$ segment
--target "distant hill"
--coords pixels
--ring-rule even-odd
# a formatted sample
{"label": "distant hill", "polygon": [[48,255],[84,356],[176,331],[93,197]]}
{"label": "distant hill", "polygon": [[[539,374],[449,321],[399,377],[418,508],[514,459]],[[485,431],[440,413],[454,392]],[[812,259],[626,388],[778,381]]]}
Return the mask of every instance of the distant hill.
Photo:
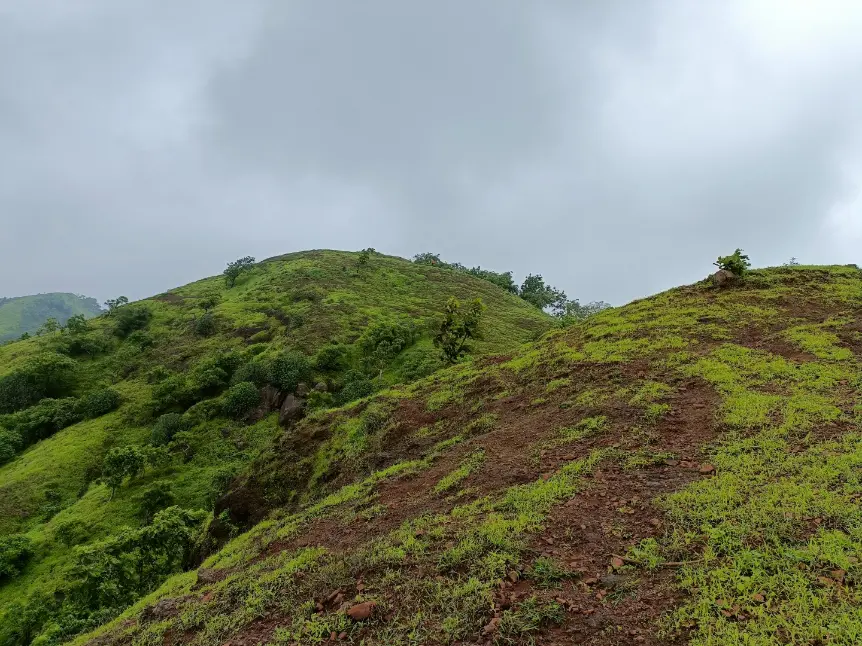
{"label": "distant hill", "polygon": [[0,297],[0,343],[15,339],[26,333],[33,333],[49,318],[54,317],[62,326],[71,316],[82,314],[89,318],[98,315],[102,311],[97,299],[68,293],[48,293],[10,298]]}

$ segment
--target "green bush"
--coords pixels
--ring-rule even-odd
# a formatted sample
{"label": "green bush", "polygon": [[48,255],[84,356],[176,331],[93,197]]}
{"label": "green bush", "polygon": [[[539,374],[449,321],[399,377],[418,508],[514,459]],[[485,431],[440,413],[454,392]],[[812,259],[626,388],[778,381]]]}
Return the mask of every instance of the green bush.
{"label": "green bush", "polygon": [[80,421],[81,415],[77,412],[78,400],[71,398],[61,399],[44,399],[34,406],[10,415],[0,418],[4,427],[17,433],[20,437],[23,448],[38,441],[49,437],[58,431]]}
{"label": "green bush", "polygon": [[207,357],[195,365],[188,375],[188,385],[191,393],[196,401],[206,397],[218,394],[227,386],[230,381],[230,367],[223,364],[219,357]]}
{"label": "green bush", "polygon": [[161,412],[180,408],[185,409],[192,403],[189,389],[185,375],[172,375],[154,386],[152,393],[153,401],[153,406],[156,412]]}
{"label": "green bush", "polygon": [[120,406],[122,400],[120,395],[114,390],[108,388],[92,392],[87,394],[81,398],[75,408],[76,412],[85,419],[93,419],[99,417],[115,410]]}
{"label": "green bush", "polygon": [[321,348],[314,357],[314,365],[315,369],[321,372],[333,373],[340,372],[347,367],[349,355],[349,351],[346,346],[339,344],[330,344]]}
{"label": "green bush", "polygon": [[384,370],[400,352],[414,343],[418,337],[419,331],[416,325],[411,321],[380,321],[367,328],[357,342],[361,352],[363,364],[368,371],[375,372]]}
{"label": "green bush", "polygon": [[188,426],[183,415],[176,413],[170,413],[159,416],[151,431],[151,442],[157,446],[168,444],[174,437],[178,433],[185,430]]}
{"label": "green bush", "polygon": [[342,388],[335,397],[335,401],[338,405],[342,405],[354,400],[366,397],[374,393],[376,389],[374,383],[363,372],[352,370],[345,373],[344,384]]}
{"label": "green bush", "polygon": [[89,536],[88,525],[83,521],[79,519],[74,519],[61,522],[56,525],[54,533],[55,538],[65,546],[70,547],[85,542]]}
{"label": "green bush", "polygon": [[207,337],[212,335],[216,332],[217,328],[215,317],[212,312],[207,312],[196,320],[194,327],[195,334],[202,337]]}
{"label": "green bush", "polygon": [[135,304],[120,307],[112,314],[115,319],[114,334],[124,339],[128,337],[132,332],[146,328],[152,316],[148,307],[142,304]]}
{"label": "green bush", "polygon": [[257,361],[251,361],[239,366],[233,375],[231,381],[234,384],[242,382],[249,382],[253,383],[259,387],[266,385],[269,380],[269,372],[268,368],[263,362]]}
{"label": "green bush", "polygon": [[311,366],[309,360],[304,354],[294,351],[288,351],[277,356],[269,363],[269,382],[279,390],[293,392],[299,383],[307,381],[311,376]]}
{"label": "green bush", "polygon": [[751,266],[748,255],[745,255],[741,249],[737,248],[733,254],[719,258],[713,264],[723,270],[727,270],[740,277],[744,276]]}
{"label": "green bush", "polygon": [[126,446],[111,449],[104,458],[102,468],[102,480],[112,489],[111,496],[112,499],[116,490],[126,478],[134,478],[143,473],[146,465],[146,456],[140,448],[135,446]]}
{"label": "green bush", "polygon": [[77,363],[68,357],[53,353],[45,353],[34,358],[30,363],[18,370],[0,379],[0,414],[12,413],[30,407],[44,398],[58,398],[70,394],[75,385]]}
{"label": "green bush", "polygon": [[96,356],[105,352],[109,349],[110,345],[103,335],[95,333],[83,334],[66,335],[58,337],[52,341],[52,346],[60,353],[72,357],[91,357]]}
{"label": "green bush", "polygon": [[32,555],[32,545],[30,539],[23,535],[19,534],[0,537],[0,581],[2,581],[13,578],[19,575],[21,569],[26,561]]}
{"label": "green bush", "polygon": [[140,503],[142,516],[145,524],[150,524],[157,512],[172,506],[175,504],[175,497],[172,491],[170,482],[165,481],[156,481],[142,493]]}
{"label": "green bush", "polygon": [[252,382],[241,382],[230,387],[222,400],[222,409],[225,415],[234,418],[241,418],[253,410],[260,402],[260,394],[258,389]]}
{"label": "green bush", "polygon": [[20,434],[16,431],[0,427],[0,465],[4,464],[12,460],[23,445]]}

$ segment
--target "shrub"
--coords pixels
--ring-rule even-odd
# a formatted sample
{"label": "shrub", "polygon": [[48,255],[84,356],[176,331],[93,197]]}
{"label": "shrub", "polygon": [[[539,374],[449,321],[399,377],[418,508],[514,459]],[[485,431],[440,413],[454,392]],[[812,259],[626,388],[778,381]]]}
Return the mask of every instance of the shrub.
{"label": "shrub", "polygon": [[330,344],[321,348],[314,357],[314,366],[318,371],[331,373],[340,372],[346,368],[348,360],[348,348],[340,344]]}
{"label": "shrub", "polygon": [[742,250],[737,248],[734,253],[728,256],[720,257],[713,264],[723,270],[727,270],[740,277],[744,275],[751,266],[748,255],[743,254]]}
{"label": "shrub", "polygon": [[213,335],[217,329],[215,317],[212,312],[206,312],[195,322],[194,329],[196,335],[206,337]]}
{"label": "shrub", "polygon": [[145,524],[149,525],[152,521],[156,513],[175,504],[175,497],[171,489],[171,484],[166,481],[157,481],[145,490],[141,496],[141,512]]}
{"label": "shrub", "polygon": [[104,415],[117,409],[121,403],[122,399],[117,391],[110,389],[104,389],[86,394],[81,398],[75,408],[76,412],[85,419],[93,419]]}
{"label": "shrub", "polygon": [[0,427],[0,465],[4,464],[12,460],[16,454],[22,447],[22,440],[20,434],[16,431]]}
{"label": "shrub", "polygon": [[345,381],[341,390],[335,398],[337,404],[342,405],[354,400],[369,396],[376,391],[374,384],[363,372],[352,370],[345,373]]}
{"label": "shrub", "polygon": [[241,382],[230,387],[224,396],[222,402],[222,410],[226,416],[237,418],[241,418],[253,410],[260,403],[260,394],[258,389],[252,382]]}
{"label": "shrub", "polygon": [[77,410],[78,400],[70,398],[62,399],[43,399],[36,405],[3,418],[3,424],[6,428],[18,433],[24,447],[46,438],[58,431],[80,421],[81,417]]}
{"label": "shrub", "polygon": [[361,352],[364,366],[369,371],[383,371],[401,351],[414,343],[418,335],[417,326],[411,321],[382,321],[369,326],[357,342]]}
{"label": "shrub", "polygon": [[175,408],[186,408],[189,404],[191,398],[185,375],[174,375],[165,379],[156,385],[153,389],[153,405],[156,412],[166,411]]}
{"label": "shrub", "polygon": [[88,526],[84,521],[78,519],[62,521],[56,525],[54,535],[56,539],[64,545],[68,547],[84,542],[89,537]]}
{"label": "shrub", "polygon": [[249,382],[253,383],[259,387],[266,385],[269,380],[269,371],[267,366],[263,362],[257,361],[251,361],[240,366],[234,373],[231,380],[232,384],[243,382]]}
{"label": "shrub", "polygon": [[146,328],[152,316],[148,307],[142,304],[135,304],[118,308],[114,314],[115,321],[114,330],[114,334],[124,339],[128,337],[132,332]]}
{"label": "shrub", "polygon": [[77,362],[67,357],[54,353],[47,353],[38,356],[22,368],[0,379],[0,414],[15,412],[26,408],[47,397],[57,398],[69,395],[75,384]]}
{"label": "shrub", "polygon": [[230,380],[230,375],[221,362],[219,357],[207,357],[194,366],[190,373],[187,381],[190,393],[195,401],[204,397],[216,395],[227,386]]}
{"label": "shrub", "polygon": [[542,276],[538,275],[529,274],[522,284],[518,293],[521,298],[539,309],[544,310],[548,308],[552,308],[558,311],[563,307],[567,300],[565,292],[546,284]]}
{"label": "shrub", "polygon": [[169,413],[160,416],[154,425],[151,432],[151,442],[157,446],[168,444],[178,432],[186,430],[187,424],[183,415],[176,413]]}
{"label": "shrub", "polygon": [[99,355],[107,351],[109,344],[102,335],[93,333],[91,334],[83,334],[79,333],[74,335],[64,336],[56,339],[54,346],[58,352],[71,357],[89,356],[90,357]]}
{"label": "shrub", "polygon": [[274,358],[269,365],[269,382],[278,389],[290,392],[294,391],[299,383],[306,381],[311,377],[311,366],[309,360],[304,354],[294,351],[287,351]]}
{"label": "shrub", "polygon": [[0,538],[0,581],[13,578],[19,575],[21,569],[26,561],[32,555],[32,545],[30,539],[21,534],[8,535]]}
{"label": "shrub", "polygon": [[154,342],[151,336],[142,330],[135,330],[129,334],[126,340],[127,343],[142,350],[153,346]]}

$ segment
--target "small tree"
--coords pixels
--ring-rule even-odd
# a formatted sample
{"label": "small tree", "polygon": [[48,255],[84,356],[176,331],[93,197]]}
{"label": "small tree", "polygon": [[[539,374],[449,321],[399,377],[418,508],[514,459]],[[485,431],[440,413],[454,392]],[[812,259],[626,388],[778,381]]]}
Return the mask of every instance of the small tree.
{"label": "small tree", "polygon": [[413,262],[417,264],[424,264],[438,266],[446,265],[442,260],[441,262],[440,254],[435,254],[428,252],[417,254],[413,257]]}
{"label": "small tree", "polygon": [[38,332],[39,335],[47,334],[51,334],[61,329],[61,327],[58,321],[55,317],[48,317],[45,321],[40,328]]}
{"label": "small tree", "polygon": [[215,307],[221,302],[221,295],[216,292],[209,292],[201,298],[198,302],[198,306],[202,308],[205,313],[208,312]]}
{"label": "small tree", "polygon": [[124,296],[120,296],[115,299],[108,299],[105,303],[108,309],[108,315],[111,315],[116,312],[116,310],[129,302],[128,298]]}
{"label": "small tree", "polygon": [[69,318],[66,323],[66,327],[70,334],[79,334],[87,331],[87,324],[86,317],[82,314],[77,314]]}
{"label": "small tree", "polygon": [[748,255],[743,254],[742,250],[737,248],[733,254],[719,258],[713,264],[722,270],[726,270],[731,272],[740,278],[747,272],[751,265]]}
{"label": "small tree", "polygon": [[480,323],[484,306],[480,299],[476,298],[468,304],[466,308],[462,310],[460,302],[452,296],[447,303],[444,312],[444,317],[434,338],[434,343],[441,351],[443,359],[449,363],[454,363],[470,350],[468,340],[481,338],[480,329]]}
{"label": "small tree", "polygon": [[567,301],[565,292],[546,284],[542,276],[538,275],[529,274],[525,279],[518,292],[520,297],[529,303],[542,310],[551,308],[556,312],[563,310]]}
{"label": "small tree", "polygon": [[146,459],[140,448],[133,446],[126,446],[111,449],[104,458],[102,469],[102,479],[111,489],[111,499],[113,499],[116,490],[126,478],[133,478],[142,473],[145,467]]}
{"label": "small tree", "polygon": [[234,287],[238,278],[242,272],[249,270],[255,264],[255,257],[247,256],[229,263],[223,273],[227,284],[228,288]]}

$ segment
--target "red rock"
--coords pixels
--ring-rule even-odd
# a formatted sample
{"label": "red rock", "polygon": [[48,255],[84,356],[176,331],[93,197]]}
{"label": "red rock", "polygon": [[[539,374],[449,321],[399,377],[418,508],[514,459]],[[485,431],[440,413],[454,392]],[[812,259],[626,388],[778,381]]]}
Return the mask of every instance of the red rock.
{"label": "red rock", "polygon": [[347,615],[355,621],[363,621],[370,618],[376,606],[375,602],[370,601],[357,604],[347,610]]}
{"label": "red rock", "polygon": [[699,472],[703,474],[707,474],[711,473],[715,471],[715,467],[710,464],[706,463],[702,465],[701,465],[699,469]]}
{"label": "red rock", "polygon": [[348,633],[346,632],[341,632],[338,636],[338,640],[340,640],[342,641],[347,639],[348,635]]}
{"label": "red rock", "polygon": [[493,617],[490,621],[483,629],[483,635],[487,635],[495,633],[498,629],[500,621],[500,617]]}
{"label": "red rock", "polygon": [[624,566],[624,562],[621,558],[617,557],[615,557],[611,559],[611,565],[616,569],[618,569]]}

